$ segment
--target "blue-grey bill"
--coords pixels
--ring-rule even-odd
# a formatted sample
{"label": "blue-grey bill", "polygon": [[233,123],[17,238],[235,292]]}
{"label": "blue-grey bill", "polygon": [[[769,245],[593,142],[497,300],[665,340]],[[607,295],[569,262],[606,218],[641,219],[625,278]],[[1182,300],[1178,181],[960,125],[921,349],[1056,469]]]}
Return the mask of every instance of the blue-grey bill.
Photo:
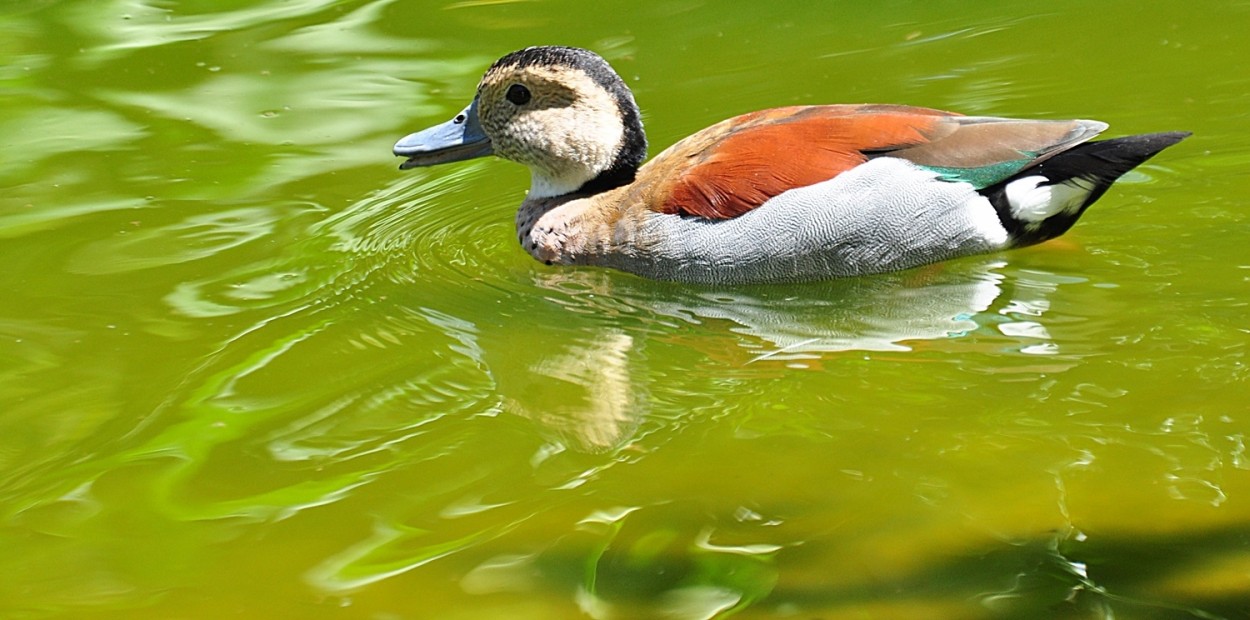
{"label": "blue-grey bill", "polygon": [[409,135],[399,140],[395,145],[393,151],[396,156],[408,158],[400,166],[400,170],[466,160],[493,154],[492,144],[481,128],[477,111],[477,98],[471,104],[449,121]]}

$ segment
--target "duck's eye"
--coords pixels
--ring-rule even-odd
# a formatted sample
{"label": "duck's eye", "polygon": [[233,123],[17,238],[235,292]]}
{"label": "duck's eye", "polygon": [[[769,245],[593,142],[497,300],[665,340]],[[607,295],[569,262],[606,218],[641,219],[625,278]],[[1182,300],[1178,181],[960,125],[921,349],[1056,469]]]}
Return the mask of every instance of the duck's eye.
{"label": "duck's eye", "polygon": [[531,100],[531,93],[528,88],[520,84],[512,84],[509,88],[506,94],[507,100],[516,105],[523,105],[527,103]]}
{"label": "duck's eye", "polygon": [[466,120],[466,115],[462,114],[458,114],[453,120],[453,124],[463,124]]}

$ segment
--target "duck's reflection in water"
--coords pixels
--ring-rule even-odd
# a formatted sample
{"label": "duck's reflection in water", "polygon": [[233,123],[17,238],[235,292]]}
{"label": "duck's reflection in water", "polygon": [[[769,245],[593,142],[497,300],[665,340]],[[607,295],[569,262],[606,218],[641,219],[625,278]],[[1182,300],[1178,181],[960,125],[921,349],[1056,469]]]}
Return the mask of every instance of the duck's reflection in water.
{"label": "duck's reflection in water", "polygon": [[[549,298],[569,307],[570,329],[584,317],[596,317],[561,335],[531,333],[528,340],[502,347],[497,356],[510,362],[491,365],[508,411],[532,419],[561,438],[566,448],[584,451],[606,451],[627,443],[647,410],[650,375],[638,350],[648,338],[674,341],[670,336],[684,326],[723,322],[728,330],[695,330],[696,336],[681,337],[682,346],[703,349],[723,363],[740,368],[770,362],[796,368],[836,352],[906,351],[962,337],[979,329],[996,339],[994,347],[1009,337],[1011,347],[1024,354],[1047,354],[1056,350],[1039,318],[1047,304],[1044,296],[1056,287],[1035,285],[1029,278],[1003,275],[1005,263],[988,259],[956,269],[939,266],[901,273],[796,286],[715,289],[660,285],[593,270],[578,270],[542,275],[537,284],[553,293]],[[740,353],[725,360],[723,339],[731,334]],[[605,325],[604,317],[616,316],[620,325]]]}
{"label": "duck's reflection in water", "polygon": [[965,334],[979,327],[973,317],[986,311],[1001,294],[1003,275],[987,270],[953,278],[936,270],[893,274],[820,283],[796,293],[792,288],[783,296],[765,290],[719,292],[700,295],[683,304],[671,304],[662,309],[670,315],[726,320],[734,324],[732,331],[746,336],[741,346],[758,353],[750,360],[816,358],[822,354],[849,351],[910,351],[909,342],[950,338]]}
{"label": "duck's reflection in water", "polygon": [[632,337],[614,329],[605,329],[586,340],[567,344],[525,365],[518,377],[499,377],[504,406],[510,412],[533,420],[562,439],[566,446],[580,451],[599,452],[617,447],[633,433],[644,413],[643,399],[631,381],[630,356],[635,344]]}

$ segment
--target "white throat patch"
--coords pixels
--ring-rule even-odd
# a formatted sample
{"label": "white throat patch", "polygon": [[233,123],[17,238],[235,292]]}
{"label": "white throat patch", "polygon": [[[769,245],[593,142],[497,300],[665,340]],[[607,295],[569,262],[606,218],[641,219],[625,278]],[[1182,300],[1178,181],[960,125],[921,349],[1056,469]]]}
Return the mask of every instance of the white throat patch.
{"label": "white throat patch", "polygon": [[571,174],[567,174],[562,177],[556,178],[551,177],[536,169],[531,168],[531,186],[527,195],[528,200],[542,199],[566,195],[575,191],[594,176],[586,176],[585,171],[575,171]]}

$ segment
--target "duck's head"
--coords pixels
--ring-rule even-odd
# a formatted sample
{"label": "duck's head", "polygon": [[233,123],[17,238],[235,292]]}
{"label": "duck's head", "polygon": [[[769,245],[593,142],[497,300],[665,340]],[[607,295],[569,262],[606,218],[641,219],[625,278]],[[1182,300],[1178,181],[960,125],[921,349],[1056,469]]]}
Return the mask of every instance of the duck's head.
{"label": "duck's head", "polygon": [[395,155],[407,158],[400,169],[460,161],[492,154],[527,166],[533,175],[530,199],[602,191],[631,182],[646,153],[646,142],[637,105],[625,84],[605,60],[588,50],[565,47],[531,47],[506,55],[491,66],[480,81],[474,101],[450,121],[404,137],[394,147]]}

